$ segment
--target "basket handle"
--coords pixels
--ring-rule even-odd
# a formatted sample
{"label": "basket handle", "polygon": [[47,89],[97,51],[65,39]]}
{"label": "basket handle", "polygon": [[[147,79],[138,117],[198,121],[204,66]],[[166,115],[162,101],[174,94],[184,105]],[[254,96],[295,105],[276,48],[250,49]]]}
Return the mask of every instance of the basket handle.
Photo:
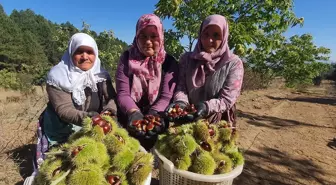
{"label": "basket handle", "polygon": [[174,168],[174,164],[164,156],[159,153],[155,148],[154,150],[155,154],[158,156],[161,161],[159,162],[162,162],[164,168],[171,173],[173,173]]}

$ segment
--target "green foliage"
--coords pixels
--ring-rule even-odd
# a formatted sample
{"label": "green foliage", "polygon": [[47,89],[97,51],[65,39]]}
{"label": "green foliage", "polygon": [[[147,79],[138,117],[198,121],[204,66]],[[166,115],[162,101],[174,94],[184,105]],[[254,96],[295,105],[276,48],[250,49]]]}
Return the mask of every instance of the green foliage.
{"label": "green foliage", "polygon": [[298,84],[310,84],[313,78],[329,67],[318,62],[320,60],[328,60],[329,49],[322,47],[316,47],[312,41],[312,37],[307,34],[300,36],[295,36],[287,40],[283,35],[288,29],[297,25],[303,26],[304,18],[296,17],[293,10],[293,0],[275,1],[244,0],[238,1],[210,0],[190,0],[186,1],[180,0],[160,0],[157,4],[154,12],[162,18],[173,20],[174,32],[171,30],[166,31],[166,45],[167,51],[171,52],[175,57],[182,53],[182,46],[178,41],[183,37],[188,39],[187,51],[191,51],[197,38],[201,23],[206,17],[212,14],[219,14],[225,16],[228,21],[230,30],[229,41],[229,46],[234,52],[242,58],[246,58],[248,66],[254,76],[258,76],[261,80],[245,84],[245,88],[252,86],[258,86],[252,88],[258,88],[267,86],[272,79],[277,76],[285,78],[288,86],[292,87]]}
{"label": "green foliage", "polygon": [[59,24],[53,23],[45,18],[41,15],[36,14],[30,9],[18,11],[14,10],[8,17],[5,13],[2,6],[0,4],[0,22],[1,26],[0,33],[0,62],[0,73],[3,75],[10,72],[10,79],[6,78],[6,82],[1,82],[0,87],[23,90],[30,86],[43,84],[47,73],[53,65],[57,64],[60,60],[67,47],[70,37],[79,31],[90,34],[97,42],[99,48],[100,58],[104,67],[109,71],[113,79],[119,57],[123,51],[127,49],[127,44],[114,36],[112,31],[105,31],[98,34],[90,29],[90,24],[83,22],[82,31],[75,27],[69,22]]}
{"label": "green foliage", "polygon": [[0,15],[5,15],[5,12],[2,5],[0,3]]}
{"label": "green foliage", "polygon": [[113,80],[114,79],[115,73],[119,59],[119,58],[123,51],[127,49],[127,44],[116,38],[112,30],[108,31],[105,31],[99,34],[96,39],[99,50],[100,51],[99,56],[105,69],[107,69],[111,75]]}
{"label": "green foliage", "polygon": [[[25,90],[30,88],[30,84],[39,82],[40,79],[44,77],[44,72],[49,69],[47,63],[47,58],[43,51],[43,49],[36,40],[36,37],[30,32],[25,30],[21,30],[19,26],[11,19],[4,14],[0,14],[0,24],[2,25],[2,29],[0,31],[0,42],[4,44],[0,44],[0,69],[1,75],[4,75],[6,80],[0,84],[2,87],[20,90]],[[10,73],[10,78],[5,74]]]}
{"label": "green foliage", "polygon": [[57,60],[51,62],[54,64],[55,64],[59,61],[66,49],[68,45],[69,38],[74,34],[80,31],[69,22],[66,22],[55,26],[55,33],[53,36],[52,41],[56,46],[56,50],[58,58]]}
{"label": "green foliage", "polygon": [[[59,60],[55,52],[55,45],[52,41],[53,36],[55,31],[55,25],[43,17],[43,16],[35,14],[32,10],[28,9],[27,10],[23,10],[19,11],[15,10],[11,13],[10,17],[18,26],[23,32],[28,32],[36,38],[32,39],[42,48],[42,51],[47,58],[44,62],[47,60],[56,62],[55,61]],[[31,47],[34,49],[36,48]]]}
{"label": "green foliage", "polygon": [[24,88],[29,88],[29,83],[28,85],[19,82],[19,74],[14,72],[11,72],[5,69],[6,70],[0,70],[0,77],[1,81],[0,82],[0,86],[7,89],[12,89],[16,90]]}
{"label": "green foliage", "polygon": [[262,74],[270,74],[275,77],[276,76],[281,76],[286,80],[286,84],[290,87],[294,87],[298,85],[307,85],[312,83],[312,79],[324,72],[328,71],[330,69],[330,65],[318,61],[324,61],[329,60],[330,49],[323,47],[318,47],[314,45],[312,36],[308,34],[304,34],[300,36],[297,35],[293,36],[288,39],[283,38],[277,46],[272,52],[268,53],[260,49],[256,49],[253,54],[246,59],[252,64],[254,70],[259,72]]}
{"label": "green foliage", "polygon": [[178,33],[173,31],[174,30],[169,29],[164,32],[165,44],[165,49],[167,52],[168,53],[172,55],[177,59],[179,59],[181,55],[185,51],[183,46],[181,44],[179,40],[182,38],[182,35]]}
{"label": "green foliage", "polygon": [[[216,0],[191,0],[187,1],[177,0],[172,3],[168,0],[160,0],[156,5],[155,13],[163,18],[170,18],[174,21],[173,24],[178,33],[188,37],[189,41],[189,51],[190,51],[194,42],[197,38],[200,25],[203,20],[208,16],[212,14],[220,14],[225,16],[229,22],[231,32],[230,37],[230,47],[233,48],[239,45],[246,50],[247,45],[255,44],[257,40],[267,34],[272,34],[275,32],[282,33],[292,26],[299,24],[303,24],[303,19],[296,17],[293,11],[293,4],[292,0],[278,1],[267,1],[267,2],[255,0],[230,1]],[[271,40],[267,40],[267,45],[270,45]]]}

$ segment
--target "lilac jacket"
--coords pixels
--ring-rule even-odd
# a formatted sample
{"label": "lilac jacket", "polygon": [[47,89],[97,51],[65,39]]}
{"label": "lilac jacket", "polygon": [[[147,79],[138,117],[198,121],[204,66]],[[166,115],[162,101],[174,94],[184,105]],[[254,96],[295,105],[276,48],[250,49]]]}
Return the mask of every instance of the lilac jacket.
{"label": "lilac jacket", "polygon": [[[134,101],[131,97],[130,92],[132,80],[131,81],[132,76],[129,72],[128,61],[128,51],[125,51],[120,58],[117,69],[116,74],[116,83],[117,99],[117,103],[121,112],[126,115],[127,111],[134,108],[142,111],[142,107],[146,106],[148,105],[142,105]],[[178,77],[178,65],[176,60],[171,56],[167,54],[164,62],[162,65],[162,78],[160,88],[160,93],[156,101],[151,105],[150,104],[150,109],[160,112],[164,111],[169,104],[173,96],[175,89]]]}
{"label": "lilac jacket", "polygon": [[179,81],[174,98],[174,101],[182,101],[186,103],[195,104],[204,100],[209,109],[208,114],[217,113],[223,113],[228,110],[232,108],[240,94],[243,78],[244,70],[242,61],[238,58],[231,61],[226,62],[223,66],[212,73],[208,72],[205,82],[204,86],[197,88],[193,88],[192,82],[191,78],[187,78],[192,76],[192,72],[196,62],[189,57],[190,53],[186,53],[180,58],[179,70],[180,72],[179,77]]}

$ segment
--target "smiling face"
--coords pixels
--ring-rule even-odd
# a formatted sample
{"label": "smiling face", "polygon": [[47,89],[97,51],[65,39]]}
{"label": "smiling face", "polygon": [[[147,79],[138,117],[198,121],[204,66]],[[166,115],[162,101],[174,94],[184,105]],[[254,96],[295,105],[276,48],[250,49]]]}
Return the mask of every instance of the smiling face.
{"label": "smiling face", "polygon": [[92,48],[88,46],[81,46],[77,48],[77,49],[74,53],[72,57],[72,60],[75,66],[81,69],[81,70],[86,71],[92,68],[94,64],[96,57],[95,53],[94,52],[93,48]]}
{"label": "smiling face", "polygon": [[202,48],[205,52],[210,53],[212,53],[216,51],[220,46],[221,45],[223,36],[222,35],[222,31],[220,27],[216,25],[209,25],[209,26],[205,28],[202,32],[201,37]]}
{"label": "smiling face", "polygon": [[152,26],[148,26],[141,30],[137,38],[137,41],[140,48],[139,48],[140,50],[145,56],[150,57],[154,55],[156,53],[158,53],[160,45],[160,38],[156,27],[151,25]]}

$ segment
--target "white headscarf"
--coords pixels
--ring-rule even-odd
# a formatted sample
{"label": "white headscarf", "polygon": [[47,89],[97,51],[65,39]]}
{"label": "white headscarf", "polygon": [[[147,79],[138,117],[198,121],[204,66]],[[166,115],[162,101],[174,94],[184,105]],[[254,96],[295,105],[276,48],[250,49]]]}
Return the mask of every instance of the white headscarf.
{"label": "white headscarf", "polygon": [[[59,89],[67,92],[72,93],[72,98],[74,102],[78,105],[83,105],[86,99],[84,90],[87,86],[94,92],[98,91],[96,83],[100,82],[105,81],[108,76],[108,74],[105,70],[101,68],[101,62],[98,56],[98,48],[96,43],[94,39],[90,36],[84,33],[75,33],[71,38],[69,42],[68,47],[61,60],[57,65],[52,68],[48,74],[47,79],[47,84],[51,85]],[[72,57],[75,52],[80,46],[88,46],[93,48],[96,58],[94,64],[92,68],[86,71],[84,71],[77,67],[73,64]]]}

